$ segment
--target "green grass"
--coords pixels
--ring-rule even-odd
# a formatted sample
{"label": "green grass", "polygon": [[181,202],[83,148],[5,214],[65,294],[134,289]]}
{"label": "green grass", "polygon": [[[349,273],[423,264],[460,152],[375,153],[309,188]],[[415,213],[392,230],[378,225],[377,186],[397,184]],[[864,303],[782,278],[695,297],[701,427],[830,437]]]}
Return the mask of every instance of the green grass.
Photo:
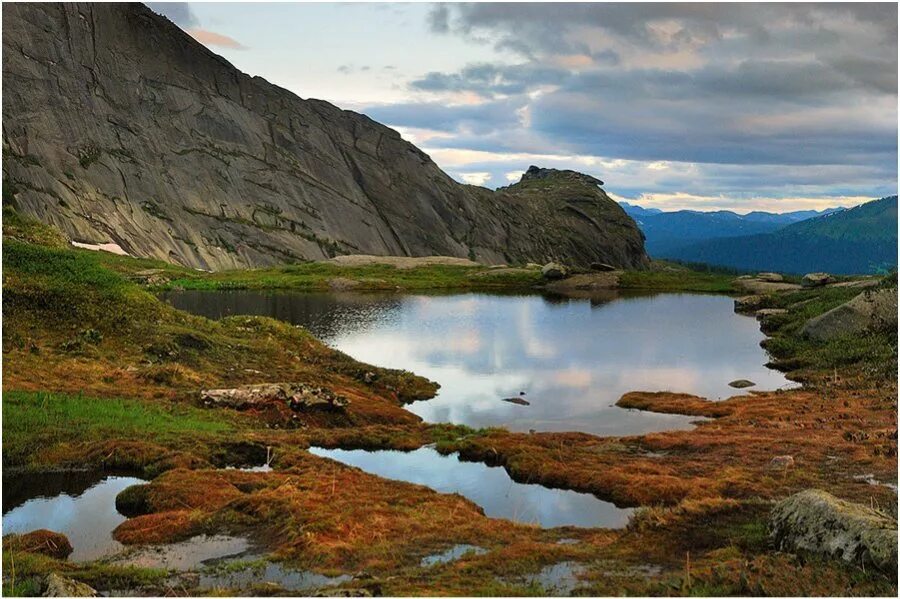
{"label": "green grass", "polygon": [[[805,289],[790,293],[774,294],[767,297],[766,307],[789,309],[788,313],[769,317],[764,325],[771,336],[765,343],[765,349],[784,365],[791,367],[825,371],[852,366],[862,368],[867,379],[884,380],[896,377],[897,348],[898,344],[896,331],[851,334],[824,342],[819,342],[803,337],[800,332],[804,324],[811,319],[849,301],[862,291],[858,288],[827,287],[816,289]],[[882,286],[896,285],[896,274],[883,278]]]}
{"label": "green grass", "polygon": [[722,272],[702,272],[684,268],[667,270],[625,271],[620,278],[619,287],[624,289],[664,291],[686,291],[720,293],[736,293],[733,283],[734,275]]}
{"label": "green grass", "polygon": [[354,290],[382,290],[469,289],[526,288],[542,282],[539,270],[524,272],[492,272],[488,267],[475,267],[440,265],[424,266],[408,269],[400,269],[390,265],[344,266],[330,263],[312,262],[273,268],[225,271],[213,273],[191,273],[173,279],[161,288],[175,288],[204,290],[243,289],[328,290],[333,279],[347,279],[355,282]]}
{"label": "green grass", "polygon": [[40,392],[4,391],[3,396],[3,460],[5,464],[19,463],[39,447],[47,447],[65,442],[86,442],[111,438],[144,439],[159,442],[186,436],[196,437],[231,432],[235,428],[221,412],[206,411],[181,404],[172,404],[164,402],[121,399],[105,399],[76,395]]}

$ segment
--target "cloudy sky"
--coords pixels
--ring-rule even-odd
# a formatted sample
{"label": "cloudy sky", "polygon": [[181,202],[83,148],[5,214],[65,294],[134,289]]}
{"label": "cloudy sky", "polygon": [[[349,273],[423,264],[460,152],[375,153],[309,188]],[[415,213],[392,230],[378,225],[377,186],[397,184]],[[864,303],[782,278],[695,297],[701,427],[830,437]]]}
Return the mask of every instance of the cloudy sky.
{"label": "cloudy sky", "polygon": [[306,98],[320,98],[363,113],[400,131],[457,180],[493,187],[514,183],[530,164],[579,170],[601,178],[613,196],[664,209],[794,210],[853,204],[897,192],[897,4],[315,4],[149,3],[196,38],[246,72],[263,77]]}

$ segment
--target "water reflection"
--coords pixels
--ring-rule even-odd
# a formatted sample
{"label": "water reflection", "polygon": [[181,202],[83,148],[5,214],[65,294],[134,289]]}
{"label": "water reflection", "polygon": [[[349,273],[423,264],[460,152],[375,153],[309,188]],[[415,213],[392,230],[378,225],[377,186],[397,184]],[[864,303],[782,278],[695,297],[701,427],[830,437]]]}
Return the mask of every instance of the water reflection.
{"label": "water reflection", "polygon": [[521,484],[511,480],[503,468],[487,466],[481,463],[463,462],[452,456],[443,456],[431,448],[422,448],[412,452],[351,450],[311,448],[312,453],[351,465],[382,477],[425,485],[442,493],[459,493],[483,508],[486,516],[536,524],[548,527],[566,526],[619,528],[626,524],[632,510],[619,508],[610,503],[602,501],[590,494],[548,488],[535,484]]}
{"label": "water reflection", "polygon": [[122,549],[122,545],[112,538],[112,531],[127,519],[115,510],[115,496],[127,487],[145,482],[138,478],[122,476],[105,476],[97,473],[72,472],[68,473],[31,475],[26,477],[3,478],[3,513],[2,522],[3,534],[30,532],[39,529],[47,529],[67,535],[74,550],[70,557],[71,561],[88,561],[111,555]]}
{"label": "water reflection", "polygon": [[[477,294],[434,295],[294,293],[236,292],[179,292],[168,297],[176,307],[215,318],[230,314],[264,314],[305,326],[329,344],[359,360],[383,366],[410,370],[439,382],[443,387],[435,399],[410,405],[409,409],[429,422],[452,422],[479,427],[504,426],[514,430],[579,431],[607,435],[623,435],[690,427],[693,419],[681,416],[640,413],[612,407],[623,393],[634,390],[671,390],[720,399],[747,392],[728,388],[729,381],[742,377],[758,383],[754,389],[775,389],[788,383],[781,373],[765,368],[767,357],[758,344],[764,338],[754,318],[733,313],[733,300],[724,296],[677,294],[629,297],[612,294],[592,301],[549,298],[536,295],[499,295]],[[520,396],[531,404],[526,406],[500,401],[504,398]]]}

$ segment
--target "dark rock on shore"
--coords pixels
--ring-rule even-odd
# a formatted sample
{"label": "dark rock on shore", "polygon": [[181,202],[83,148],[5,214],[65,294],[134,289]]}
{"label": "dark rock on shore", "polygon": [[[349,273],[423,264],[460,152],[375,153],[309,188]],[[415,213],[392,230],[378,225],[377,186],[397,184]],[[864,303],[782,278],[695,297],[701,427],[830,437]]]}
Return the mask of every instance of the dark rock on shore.
{"label": "dark rock on shore", "polygon": [[756,384],[754,382],[744,379],[736,379],[738,380],[731,381],[728,385],[734,388],[741,389],[755,386]]}

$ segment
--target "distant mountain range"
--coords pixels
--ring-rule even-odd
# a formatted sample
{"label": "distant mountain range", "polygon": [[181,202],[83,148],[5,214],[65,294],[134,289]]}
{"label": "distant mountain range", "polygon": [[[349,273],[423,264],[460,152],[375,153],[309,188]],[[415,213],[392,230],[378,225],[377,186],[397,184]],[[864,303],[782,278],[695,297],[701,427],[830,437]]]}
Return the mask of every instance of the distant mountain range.
{"label": "distant mountain range", "polygon": [[[764,217],[739,216],[729,212],[701,213],[684,211],[668,213],[635,214],[625,207],[646,233],[648,250],[652,257],[662,257],[748,270],[768,270],[791,273],[826,271],[838,274],[876,273],[897,268],[897,196],[890,196],[848,209],[831,210],[812,218],[802,216],[810,211],[773,215],[762,213]],[[742,228],[745,233],[735,235]],[[758,230],[760,226],[769,230]]]}
{"label": "distant mountain range", "polygon": [[658,258],[677,258],[682,249],[700,242],[716,239],[770,233],[794,223],[842,210],[837,208],[820,211],[809,210],[784,213],[773,213],[757,211],[742,215],[729,211],[704,212],[689,210],[666,212],[653,208],[645,208],[624,202],[620,202],[624,210],[636,221],[646,237],[645,246],[650,256]]}

